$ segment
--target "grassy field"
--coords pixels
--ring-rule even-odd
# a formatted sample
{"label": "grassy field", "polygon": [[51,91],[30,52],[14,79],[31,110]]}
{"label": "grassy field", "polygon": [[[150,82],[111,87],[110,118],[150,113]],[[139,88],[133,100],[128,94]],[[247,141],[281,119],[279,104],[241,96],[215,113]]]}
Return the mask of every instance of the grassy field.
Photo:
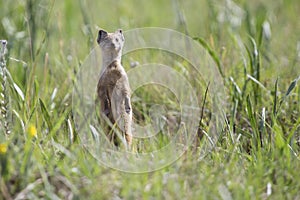
{"label": "grassy field", "polygon": [[[237,1],[227,0],[171,1],[150,0],[131,0],[127,1],[111,0],[93,1],[17,0],[9,1],[1,0],[0,5],[0,38],[8,41],[7,50],[4,56],[1,47],[0,90],[0,199],[225,199],[300,199],[300,106],[300,27],[299,18],[300,4],[298,0],[273,1],[269,0]],[[222,76],[222,81],[226,92],[224,112],[226,119],[213,149],[202,158],[201,153],[201,143],[206,137],[200,134],[179,159],[174,163],[159,170],[147,173],[127,173],[106,167],[100,164],[84,149],[78,136],[77,125],[73,118],[72,96],[73,88],[76,77],[89,53],[96,45],[97,29],[102,28],[111,32],[121,27],[124,31],[141,27],[160,27],[172,29],[184,33],[193,38],[211,54]],[[134,94],[144,98],[134,102],[135,119],[143,123],[151,119],[148,115],[147,107],[148,103],[157,101],[156,88],[145,87]],[[210,134],[208,123],[211,110],[211,101],[203,102],[206,84],[199,83],[200,78],[195,75],[186,77],[192,80],[194,89],[198,91],[199,107],[205,106],[203,119],[200,128]],[[168,142],[168,138],[161,136],[149,142],[134,144],[138,154],[159,148]],[[173,95],[164,90],[164,101],[167,109],[178,111],[177,104],[172,101]],[[141,51],[124,58],[123,64],[127,71],[130,67],[130,59],[142,60],[145,52]],[[192,75],[192,69],[183,61],[180,66]],[[165,55],[149,54],[159,59]],[[182,69],[178,68],[178,72],[182,74]]]}

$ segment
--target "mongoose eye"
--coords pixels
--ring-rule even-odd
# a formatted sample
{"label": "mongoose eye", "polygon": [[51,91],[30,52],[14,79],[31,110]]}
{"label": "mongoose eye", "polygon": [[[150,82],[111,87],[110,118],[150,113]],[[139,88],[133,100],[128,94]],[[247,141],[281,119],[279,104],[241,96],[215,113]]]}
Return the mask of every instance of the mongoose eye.
{"label": "mongoose eye", "polygon": [[116,38],[116,42],[119,42],[119,40],[120,39]]}

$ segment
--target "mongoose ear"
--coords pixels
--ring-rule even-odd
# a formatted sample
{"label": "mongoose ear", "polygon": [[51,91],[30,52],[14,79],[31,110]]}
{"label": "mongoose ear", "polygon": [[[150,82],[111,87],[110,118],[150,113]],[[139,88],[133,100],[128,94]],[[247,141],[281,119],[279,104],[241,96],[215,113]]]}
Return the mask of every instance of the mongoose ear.
{"label": "mongoose ear", "polygon": [[97,43],[100,44],[100,42],[109,34],[107,32],[103,30],[99,30],[97,39]]}
{"label": "mongoose ear", "polygon": [[118,30],[114,32],[117,34],[119,34],[123,36],[123,32],[122,29],[118,29]]}
{"label": "mongoose ear", "polygon": [[120,34],[123,41],[124,41],[124,38],[122,29],[119,29],[115,32],[119,34]]}

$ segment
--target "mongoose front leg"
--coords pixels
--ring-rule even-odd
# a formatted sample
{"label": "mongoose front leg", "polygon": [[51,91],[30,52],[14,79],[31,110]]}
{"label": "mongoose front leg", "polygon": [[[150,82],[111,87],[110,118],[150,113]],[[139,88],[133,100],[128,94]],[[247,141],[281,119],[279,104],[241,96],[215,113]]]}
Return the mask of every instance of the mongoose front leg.
{"label": "mongoose front leg", "polygon": [[125,138],[129,146],[131,145],[132,141],[131,125],[132,121],[132,115],[130,99],[128,96],[126,96],[124,102],[125,113],[124,114],[124,122],[125,122],[124,124],[125,128],[124,126],[125,132]]}
{"label": "mongoose front leg", "polygon": [[107,93],[108,93],[106,89],[101,85],[99,85],[98,88],[98,94],[101,104],[101,108],[100,106],[101,112],[101,114],[103,114],[107,117],[109,116],[111,108],[109,97]]}
{"label": "mongoose front leg", "polygon": [[130,114],[131,108],[130,101],[129,97],[125,97],[125,110],[127,114]]}

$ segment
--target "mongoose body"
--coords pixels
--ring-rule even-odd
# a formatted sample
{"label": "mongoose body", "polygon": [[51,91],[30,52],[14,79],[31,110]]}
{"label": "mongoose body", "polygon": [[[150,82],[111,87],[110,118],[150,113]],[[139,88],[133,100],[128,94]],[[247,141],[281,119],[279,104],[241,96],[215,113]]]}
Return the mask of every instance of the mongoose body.
{"label": "mongoose body", "polygon": [[[100,30],[98,34],[97,41],[101,48],[102,54],[103,64],[97,88],[98,97],[100,101],[100,112],[101,124],[106,131],[110,134],[110,139],[116,144],[118,144],[116,131],[120,131],[125,137],[127,145],[130,146],[132,142],[131,124],[132,122],[132,111],[130,99],[130,88],[128,78],[126,72],[121,64],[121,60],[122,50],[124,43],[124,37],[121,29],[113,33],[107,33],[106,31]],[[113,129],[115,123],[119,129]]]}

